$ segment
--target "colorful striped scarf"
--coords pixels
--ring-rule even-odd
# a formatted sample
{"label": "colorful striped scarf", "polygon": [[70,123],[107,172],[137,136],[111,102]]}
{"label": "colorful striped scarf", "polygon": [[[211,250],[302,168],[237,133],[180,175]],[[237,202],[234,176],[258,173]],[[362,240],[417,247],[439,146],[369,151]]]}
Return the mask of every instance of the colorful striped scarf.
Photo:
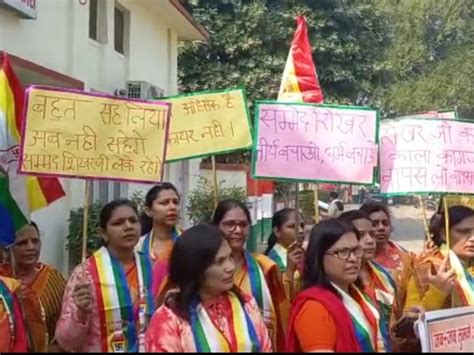
{"label": "colorful striped scarf", "polygon": [[372,275],[376,280],[377,286],[382,286],[384,291],[392,295],[396,295],[396,284],[392,276],[388,270],[378,263],[374,261],[368,261],[367,263],[370,269]]}
{"label": "colorful striped scarf", "polygon": [[138,276],[139,297],[138,302],[138,318],[135,312],[127,279],[123,268],[119,261],[110,254],[107,248],[103,247],[92,255],[90,265],[90,271],[94,282],[99,310],[101,324],[102,352],[133,352],[144,351],[144,338],[147,321],[154,311],[154,306],[151,289],[152,284],[151,273],[151,265],[149,258],[135,251],[135,259]]}
{"label": "colorful striped scarf", "polygon": [[336,290],[341,294],[343,303],[351,317],[359,344],[362,352],[384,352],[384,341],[380,329],[380,314],[370,298],[355,286],[351,286],[351,291],[352,297],[334,284],[332,283]]}
{"label": "colorful striped scarf", "polygon": [[[163,291],[166,287],[168,280],[168,261],[163,261],[153,260],[154,258],[152,246],[153,240],[153,230],[149,232],[149,233],[142,237],[138,245],[137,246],[137,250],[150,257],[154,263],[153,268],[153,290],[152,290],[154,297],[160,296]],[[175,243],[181,234],[181,230],[176,227],[174,227],[172,231],[172,240],[173,244]]]}
{"label": "colorful striped scarf", "polygon": [[281,273],[285,272],[287,268],[287,249],[282,246],[281,244],[277,243],[273,246],[273,247],[268,254],[268,257],[274,261],[278,266]]}
{"label": "colorful striped scarf", "polygon": [[[141,242],[139,246],[138,245],[138,250],[146,255],[151,256],[152,247],[153,239],[153,230],[150,231],[150,232],[143,237]],[[181,235],[181,231],[176,227],[174,227],[172,231],[172,237],[173,243],[175,243],[180,235]]]}
{"label": "colorful striped scarf", "polygon": [[236,341],[233,342],[226,338],[223,332],[217,328],[200,302],[197,298],[192,302],[190,309],[192,330],[197,352],[213,353],[224,352],[259,352],[261,348],[254,325],[241,302],[234,293],[229,292],[228,295],[232,310],[232,322],[229,324],[231,336]]}
{"label": "colorful striped scarf", "polygon": [[13,298],[11,292],[2,280],[0,280],[0,299],[7,314],[10,331],[10,348],[12,348],[15,341],[15,326],[14,307],[14,303]]}
{"label": "colorful striped scarf", "polygon": [[270,292],[263,272],[260,266],[254,257],[246,250],[244,250],[244,254],[249,280],[251,293],[260,309],[267,324],[270,322],[275,326],[274,331],[276,331],[276,321],[275,310]]}

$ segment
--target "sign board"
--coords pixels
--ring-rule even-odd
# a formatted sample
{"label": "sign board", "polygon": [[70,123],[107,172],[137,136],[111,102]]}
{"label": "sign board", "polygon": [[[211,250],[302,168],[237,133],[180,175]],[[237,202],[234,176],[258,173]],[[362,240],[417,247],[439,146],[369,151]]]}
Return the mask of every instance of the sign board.
{"label": "sign board", "polygon": [[422,347],[422,352],[442,352],[446,353],[469,352],[474,352],[474,307],[462,307],[429,312],[426,313],[424,319],[416,323]]}
{"label": "sign board", "polygon": [[36,19],[37,15],[37,0],[0,0],[0,7],[2,7],[12,11],[22,18],[25,19]]}
{"label": "sign board", "polygon": [[252,155],[252,173],[255,178],[267,178],[315,182],[330,182],[362,184],[372,184],[374,180],[374,168],[377,164],[377,140],[378,114],[376,110],[361,107],[287,103],[277,102],[261,102],[256,104],[255,137]]}
{"label": "sign board", "polygon": [[414,119],[410,119],[382,121],[380,132],[380,168],[381,192],[395,195],[399,194],[427,192],[466,193],[474,193],[474,122],[455,120],[425,119]]}
{"label": "sign board", "polygon": [[163,172],[170,112],[169,104],[155,101],[141,101],[79,91],[33,86],[28,89],[23,123],[19,173],[25,174],[114,180],[155,183],[161,181]]}
{"label": "sign board", "polygon": [[167,161],[175,161],[235,151],[250,148],[252,144],[252,138],[245,94],[243,88],[230,90],[196,93],[163,99],[159,100],[172,104],[172,117],[168,142]]}

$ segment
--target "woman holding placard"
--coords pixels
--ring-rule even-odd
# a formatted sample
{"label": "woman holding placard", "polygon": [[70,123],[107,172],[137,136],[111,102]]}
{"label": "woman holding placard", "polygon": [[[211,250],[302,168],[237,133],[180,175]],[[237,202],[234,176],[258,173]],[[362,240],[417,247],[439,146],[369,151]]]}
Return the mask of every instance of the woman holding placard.
{"label": "woman holding placard", "polygon": [[235,200],[225,200],[220,202],[214,213],[213,222],[221,231],[231,247],[236,269],[234,276],[235,285],[245,292],[252,295],[256,300],[264,319],[272,340],[273,348],[279,351],[283,351],[285,347],[285,336],[286,322],[289,309],[289,302],[282,283],[282,278],[276,263],[266,256],[261,254],[253,255],[245,249],[245,244],[249,235],[251,223],[250,212],[244,204]]}
{"label": "woman holding placard", "polygon": [[169,260],[173,247],[181,232],[176,226],[179,219],[180,207],[180,197],[175,185],[165,182],[157,185],[148,191],[145,200],[145,211],[142,217],[142,232],[145,234],[141,237],[137,246],[137,250],[147,255],[151,258],[153,265],[153,281],[154,285],[153,294],[156,300],[161,298],[169,288],[168,279],[168,270]]}
{"label": "woman holding placard", "polygon": [[[408,286],[408,294],[405,308],[415,305],[421,305],[428,311],[464,306],[474,306],[474,269],[473,265],[474,257],[474,210],[464,206],[453,206],[448,209],[448,219],[443,210],[442,217],[436,219],[438,225],[433,230],[433,241],[437,247],[430,253],[426,252],[415,260],[414,272]],[[450,225],[446,234],[446,225]]]}
{"label": "woman holding placard", "polygon": [[254,298],[242,292],[234,286],[233,278],[235,267],[231,249],[227,240],[223,239],[220,231],[215,226],[199,225],[185,231],[174,246],[170,261],[170,279],[180,290],[169,294],[164,305],[155,312],[146,334],[146,351],[154,352],[271,352],[271,342],[262,316]]}
{"label": "woman holding placard", "polygon": [[376,305],[359,286],[358,283],[364,251],[360,245],[358,231],[349,223],[332,219],[320,223],[312,229],[309,243],[305,258],[303,276],[304,290],[297,295],[292,305],[288,329],[287,352],[385,352],[383,334],[380,328],[380,315]]}
{"label": "woman holding placard", "polygon": [[141,229],[135,204],[127,200],[117,200],[105,205],[100,214],[98,231],[103,241],[103,246],[74,270],[68,281],[63,301],[62,313],[56,328],[57,343],[66,351],[83,352],[144,352],[145,329],[155,309],[152,294],[151,262],[146,255],[133,251],[140,237]]}
{"label": "woman holding placard", "polygon": [[285,208],[278,211],[273,215],[272,222],[272,232],[268,238],[267,247],[265,254],[278,265],[279,269],[283,276],[282,280],[285,287],[285,291],[289,299],[292,299],[299,290],[301,278],[298,268],[301,268],[304,255],[304,250],[302,246],[304,238],[304,231],[305,225],[301,215],[299,219],[299,228],[296,228],[296,217],[295,210],[291,208]]}

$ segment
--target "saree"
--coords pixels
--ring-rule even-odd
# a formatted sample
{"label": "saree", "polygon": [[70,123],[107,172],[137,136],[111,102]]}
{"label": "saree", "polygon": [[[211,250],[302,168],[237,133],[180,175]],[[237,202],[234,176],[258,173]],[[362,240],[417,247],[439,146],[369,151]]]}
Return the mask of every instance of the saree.
{"label": "saree", "polygon": [[238,268],[234,275],[234,284],[244,292],[251,295],[255,298],[264,318],[274,349],[282,352],[285,348],[286,327],[289,313],[290,304],[286,295],[281,276],[278,270],[278,266],[270,259],[262,254],[257,254],[253,255],[244,249],[245,263]]}
{"label": "saree", "polygon": [[[61,274],[56,270],[42,263],[38,263],[36,267],[37,271],[37,275],[28,285],[22,296],[21,304],[23,308],[25,316],[25,324],[29,337],[29,346],[31,351],[36,352],[45,352],[49,351],[54,339],[56,324],[60,316],[61,312],[62,299],[66,284],[65,280]],[[0,266],[0,275],[4,275],[8,277],[13,277],[13,271],[10,264],[4,264]]]}
{"label": "saree", "polygon": [[408,284],[413,271],[413,255],[397,243],[392,241],[389,241],[385,249],[377,254],[375,258],[376,263],[377,263],[389,271],[396,285],[397,295],[397,302],[399,309],[403,309],[406,301]]}
{"label": "saree", "polygon": [[[415,265],[413,275],[408,286],[407,302],[405,308],[406,309],[416,305],[422,305],[428,311],[474,305],[474,268],[465,266],[454,252],[448,250],[444,243],[439,250],[434,254],[425,255],[415,259],[414,264]],[[432,272],[438,270],[448,253],[450,266],[455,271],[456,277],[456,281],[451,296],[447,296],[433,286],[428,283],[428,274],[432,269]]]}
{"label": "saree", "polygon": [[137,245],[136,250],[150,257],[153,268],[152,274],[153,282],[153,296],[157,301],[166,292],[169,287],[168,276],[169,260],[172,250],[177,239],[182,233],[182,231],[176,227],[173,228],[171,240],[167,244],[164,250],[160,251],[159,255],[155,255],[152,247],[153,239],[153,230],[141,237]]}

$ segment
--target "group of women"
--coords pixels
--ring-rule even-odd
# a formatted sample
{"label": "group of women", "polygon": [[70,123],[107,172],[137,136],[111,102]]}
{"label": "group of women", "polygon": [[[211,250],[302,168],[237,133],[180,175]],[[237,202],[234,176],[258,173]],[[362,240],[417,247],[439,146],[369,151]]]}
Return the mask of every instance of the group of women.
{"label": "group of women", "polygon": [[[146,197],[144,215],[139,216],[135,205],[127,200],[112,201],[102,209],[97,230],[103,245],[74,270],[66,283],[58,272],[38,262],[41,244],[38,228],[32,223],[17,234],[11,260],[0,268],[0,324],[10,336],[0,339],[0,351],[139,352],[262,352],[281,351],[378,352],[418,350],[419,344],[413,323],[426,311],[474,304],[474,282],[471,276],[471,262],[474,258],[474,210],[458,205],[447,210],[450,223],[446,226],[443,211],[433,218],[431,239],[420,255],[411,254],[390,239],[392,225],[388,210],[382,205],[371,203],[315,225],[305,247],[303,219],[292,209],[279,210],[273,217],[273,229],[265,254],[251,253],[245,248],[252,221],[246,205],[234,200],[221,201],[215,211],[212,224],[195,226],[182,232],[178,228],[180,196],[173,184],[163,183],[151,188]],[[445,243],[446,235],[450,235],[449,243]]]}

